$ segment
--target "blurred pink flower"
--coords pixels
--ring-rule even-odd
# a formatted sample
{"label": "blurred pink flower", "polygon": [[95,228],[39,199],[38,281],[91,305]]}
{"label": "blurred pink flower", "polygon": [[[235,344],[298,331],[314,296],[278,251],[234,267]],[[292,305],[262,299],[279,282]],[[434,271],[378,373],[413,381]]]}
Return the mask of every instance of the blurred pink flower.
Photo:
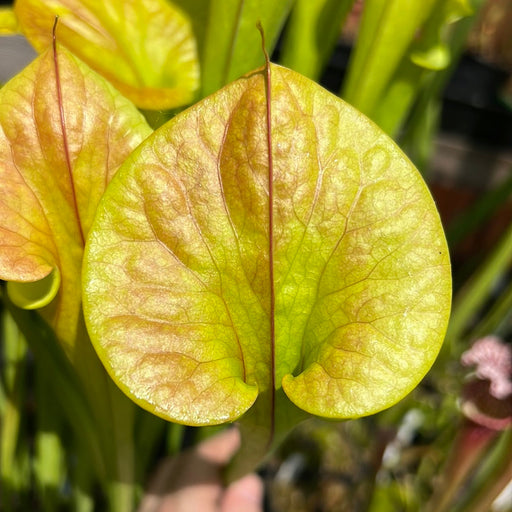
{"label": "blurred pink flower", "polygon": [[462,394],[461,409],[467,418],[484,427],[494,430],[502,430],[512,424],[512,348],[495,336],[487,336],[475,342],[471,348],[462,355],[461,362],[464,366],[476,366],[474,377],[465,384]]}
{"label": "blurred pink flower", "polygon": [[462,354],[461,363],[465,366],[476,366],[476,376],[481,379],[490,381],[490,393],[496,398],[503,399],[512,394],[512,382],[510,379],[512,375],[512,349],[510,345],[502,342],[500,338],[491,335],[477,340],[470,349]]}

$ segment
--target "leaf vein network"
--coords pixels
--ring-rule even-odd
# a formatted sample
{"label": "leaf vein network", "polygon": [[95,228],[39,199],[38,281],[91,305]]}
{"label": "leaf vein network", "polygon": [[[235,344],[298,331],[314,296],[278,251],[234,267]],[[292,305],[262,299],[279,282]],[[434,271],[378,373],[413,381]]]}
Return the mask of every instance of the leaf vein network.
{"label": "leaf vein network", "polygon": [[213,255],[212,251],[201,230],[193,213],[189,198],[186,189],[181,180],[177,180],[184,196],[187,207],[188,213],[201,239],[207,250],[211,260],[217,272],[219,279],[220,293],[211,290],[204,281],[183,262],[158,236],[147,215],[146,205],[144,203],[144,208],[148,222],[155,238],[172,256],[175,260],[194,276],[209,292],[219,297],[224,306],[226,312],[230,321],[232,330],[234,334],[239,350],[239,354],[243,367],[244,381],[246,374],[245,361],[241,342],[229,307],[223,295],[223,283],[222,274]]}

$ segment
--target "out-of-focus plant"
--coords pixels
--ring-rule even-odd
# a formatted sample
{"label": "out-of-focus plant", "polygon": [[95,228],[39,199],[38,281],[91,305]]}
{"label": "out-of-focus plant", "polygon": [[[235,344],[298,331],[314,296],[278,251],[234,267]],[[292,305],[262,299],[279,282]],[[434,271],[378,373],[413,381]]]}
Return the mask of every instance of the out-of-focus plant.
{"label": "out-of-focus plant", "polygon": [[[443,472],[440,476],[436,490],[428,505],[427,510],[433,512],[441,512],[450,510],[488,510],[499,493],[512,477],[512,465],[510,461],[510,435],[507,436],[495,455],[493,463],[484,471],[488,473],[485,479],[481,479],[478,486],[469,487],[465,493],[462,485],[478,469],[482,469],[479,465],[486,454],[496,442],[500,433],[506,431],[512,423],[512,350],[509,345],[503,344],[499,338],[489,336],[476,341],[471,348],[462,355],[461,362],[465,367],[476,366],[475,374],[464,385],[461,398],[461,408],[463,417]],[[493,475],[489,475],[492,467]]]}
{"label": "out-of-focus plant", "polygon": [[[14,8],[0,11],[0,33],[22,32],[42,55],[0,91],[0,277],[7,283],[2,286],[2,380],[0,390],[0,473],[6,510],[28,506],[35,478],[39,507],[50,511],[66,505],[76,510],[98,509],[98,483],[111,510],[132,510],[147,477],[155,446],[162,443],[164,422],[142,410],[124,396],[104,370],[138,404],[164,418],[190,425],[209,425],[238,420],[242,427],[242,450],[230,469],[230,479],[262,462],[295,424],[312,415],[344,420],[376,413],[400,400],[416,386],[432,364],[442,340],[450,308],[450,287],[447,249],[434,205],[420,176],[389,138],[357,111],[295,72],[271,64],[252,72],[264,62],[256,23],[262,24],[269,55],[280,39],[281,63],[319,81],[354,1],[180,0],[136,0],[101,3],[83,0],[16,0]],[[442,89],[455,65],[481,0],[430,0],[425,2],[365,0],[362,21],[340,95],[399,141],[423,170],[429,154]],[[445,401],[435,413],[423,385],[395,407],[360,423],[377,437],[366,504],[368,510],[417,510],[433,491],[424,487],[443,466],[433,444],[432,459],[439,463],[419,466],[414,487],[398,478],[391,484],[384,479],[396,470],[386,464],[394,445],[400,458],[409,445],[399,437],[412,428],[451,439],[459,373],[448,375],[470,338],[505,328],[510,313],[510,287],[495,300],[493,285],[506,277],[512,236],[508,235],[457,294],[446,348],[427,381]],[[501,458],[475,482],[459,479],[483,503],[505,485],[496,475]],[[28,375],[35,387],[35,431],[27,432]],[[134,105],[155,125],[189,106],[154,134]],[[179,449],[181,429],[169,428],[171,449]],[[410,427],[411,409],[425,419]],[[82,299],[94,348],[85,328]],[[86,244],[83,297],[81,271]],[[35,449],[30,452],[25,441],[31,436]]]}

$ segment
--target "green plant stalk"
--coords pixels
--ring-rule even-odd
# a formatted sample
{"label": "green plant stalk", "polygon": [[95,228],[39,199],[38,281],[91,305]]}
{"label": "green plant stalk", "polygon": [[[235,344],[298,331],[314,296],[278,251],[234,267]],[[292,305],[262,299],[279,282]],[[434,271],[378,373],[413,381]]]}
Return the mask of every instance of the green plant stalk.
{"label": "green plant stalk", "polygon": [[81,490],[76,490],[73,497],[74,498],[73,503],[74,501],[73,510],[76,512],[94,512],[95,508],[95,504],[91,494],[84,492]]}
{"label": "green plant stalk", "polygon": [[279,60],[281,64],[294,70],[314,80],[318,80],[325,67],[338,39],[342,26],[354,3],[354,0],[297,0],[294,5],[289,19]]}
{"label": "green plant stalk", "polygon": [[500,295],[489,311],[475,327],[471,332],[471,339],[477,339],[491,333],[500,335],[502,330],[506,329],[507,320],[511,319],[512,311],[512,287],[510,284],[505,291]]}
{"label": "green plant stalk", "polygon": [[119,389],[110,378],[97,356],[88,336],[82,316],[77,331],[79,336],[83,337],[80,344],[83,349],[80,367],[75,368],[68,364],[71,373],[78,374],[80,384],[79,388],[85,394],[83,398],[91,414],[100,450],[105,473],[98,478],[108,498],[110,510],[120,512],[132,509],[136,490],[134,439],[133,427],[134,423],[135,406]]}
{"label": "green plant stalk", "polygon": [[[438,96],[430,94],[431,86],[429,85],[420,91],[416,102],[411,111],[409,119],[405,123],[403,134],[400,139],[402,148],[424,176],[427,174],[428,163],[433,150],[435,134],[438,132],[441,109],[441,103]],[[436,76],[432,74],[426,78],[433,82]]]}
{"label": "green plant stalk", "polygon": [[[422,26],[434,7],[436,0],[427,0],[423,2],[411,2],[407,0],[370,0],[365,3],[361,24],[360,32],[354,54],[349,64],[348,74],[341,91],[341,96],[372,119],[374,111],[414,38],[418,29]],[[407,23],[402,22],[407,19]]]}
{"label": "green plant stalk", "polygon": [[[109,510],[120,512],[132,509],[136,492],[135,461],[134,416],[136,407],[119,389],[110,378],[104,369],[88,340],[89,350],[83,360],[84,367],[77,369],[84,380],[84,374],[89,374],[89,380],[84,388],[85,400],[91,412],[105,470],[105,474],[98,479],[104,490],[109,502]],[[81,329],[82,335],[86,336],[85,326]]]}
{"label": "green plant stalk", "polygon": [[[111,441],[113,445],[115,466],[109,478],[107,486],[111,510],[121,512],[133,509],[136,491],[135,472],[135,443],[133,431],[135,408],[134,404],[123,394],[105,373],[111,408],[110,422],[109,426],[112,430]],[[109,438],[105,435],[103,439],[107,442]]]}
{"label": "green plant stalk", "polygon": [[512,479],[512,430],[508,429],[502,435],[496,447],[489,456],[478,475],[465,500],[452,511],[454,512],[488,512],[495,500]]}
{"label": "green plant stalk", "polygon": [[400,65],[396,75],[390,82],[387,92],[378,103],[373,114],[373,120],[387,133],[392,137],[396,137],[399,129],[418,94],[422,87],[425,76],[428,72],[424,69],[414,64],[406,57],[404,62]]}
{"label": "green plant stalk", "polygon": [[0,340],[2,344],[4,363],[0,385],[3,384],[2,395],[0,434],[0,489],[4,504],[8,511],[13,494],[20,494],[28,490],[30,486],[29,475],[24,469],[21,451],[27,446],[20,441],[22,434],[21,427],[23,410],[26,396],[25,383],[27,345],[12,318],[6,310],[2,307],[0,320],[1,328]]}
{"label": "green plant stalk", "polygon": [[454,302],[453,311],[446,337],[453,356],[457,358],[465,347],[460,343],[465,331],[474,319],[478,311],[491,294],[493,285],[506,271],[512,259],[512,223],[508,228],[497,246],[457,295]]}
{"label": "green plant stalk", "polygon": [[[464,9],[455,0],[437,0],[428,17],[421,28],[421,33],[409,46],[389,83],[386,92],[382,94],[376,106],[372,119],[388,133],[394,137],[397,133],[418,95],[432,83],[435,75],[441,73],[452,61],[452,69],[454,64],[451,51],[442,39],[442,33],[455,22],[468,15],[472,12],[467,5]],[[453,57],[457,58],[460,52],[460,48],[454,48]],[[432,112],[432,108],[427,103],[425,112]],[[437,122],[430,122],[431,127],[437,127]]]}
{"label": "green plant stalk", "polygon": [[241,436],[241,447],[225,469],[224,474],[224,482],[230,483],[255,470],[268,459],[289,433],[298,425],[304,421],[312,417],[306,412],[289,403],[284,391],[280,389],[271,391],[274,393],[275,407],[270,413],[274,415],[274,429],[269,438],[265,425],[266,418],[269,413],[268,408],[270,393],[260,395],[255,403],[248,412],[237,421]]}
{"label": "green plant stalk", "polygon": [[175,423],[169,423],[168,430],[167,428],[166,445],[168,454],[172,456],[178,454],[181,450],[183,444],[185,432],[186,427],[184,425]]}
{"label": "green plant stalk", "polygon": [[39,492],[43,505],[43,510],[50,512],[58,509],[60,500],[59,493],[63,484],[65,472],[64,473],[63,463],[65,455],[65,448],[58,433],[54,431],[38,431],[36,435],[36,449],[35,453],[34,466]]}
{"label": "green plant stalk", "polygon": [[102,452],[102,448],[97,428],[86,400],[85,395],[74,371],[56,339],[52,330],[36,312],[19,309],[6,299],[6,304],[15,321],[22,331],[34,355],[38,365],[43,365],[51,376],[52,394],[61,405],[62,410],[66,412],[77,437],[87,448],[88,460],[92,463],[94,470],[100,479],[106,479],[106,470]]}
{"label": "green plant stalk", "polygon": [[5,364],[2,373],[2,381],[5,386],[5,393],[9,394],[14,392],[20,374],[20,370],[25,371],[25,358],[27,354],[27,346],[25,341],[12,317],[6,309],[2,307],[0,302],[0,311],[1,339],[3,342],[3,348]]}
{"label": "green plant stalk", "polygon": [[134,440],[135,444],[134,448],[136,456],[136,464],[135,468],[136,476],[136,481],[145,483],[147,477],[148,471],[152,469],[150,465],[153,460],[156,451],[165,439],[166,428],[174,426],[164,420],[140,408],[136,408],[134,422]]}
{"label": "green plant stalk", "polygon": [[120,480],[108,482],[107,486],[108,500],[110,504],[110,510],[115,510],[119,512],[133,510],[136,492],[136,488],[133,482],[125,482]]}
{"label": "green plant stalk", "polygon": [[[72,495],[73,510],[77,512],[94,512],[95,508],[94,491],[94,475],[92,474],[90,465],[86,464],[77,464],[72,469],[72,478],[75,486]],[[77,456],[79,460],[87,460],[88,454],[83,452],[88,448],[82,443],[75,441]]]}
{"label": "green plant stalk", "polygon": [[[207,96],[263,63],[263,56],[261,51],[260,38],[256,25],[259,21],[264,28],[268,54],[272,53],[278,37],[293,4],[293,0],[282,0],[278,2],[271,0],[211,0],[208,19],[204,28],[203,46],[201,50],[201,78],[202,86],[201,97]],[[198,0],[194,0],[192,4],[197,4]]]}
{"label": "green plant stalk", "polygon": [[36,382],[35,390],[37,407],[34,462],[34,474],[44,510],[50,512],[58,509],[60,505],[59,500],[59,493],[64,483],[66,475],[64,468],[65,452],[63,433],[63,417],[52,396],[51,377],[44,366],[36,365]]}
{"label": "green plant stalk", "polygon": [[403,134],[400,138],[401,145],[423,174],[426,174],[427,164],[429,160],[433,145],[433,138],[437,132],[440,109],[440,96],[455,68],[464,49],[468,34],[476,18],[478,11],[484,3],[484,0],[472,0],[473,15],[459,20],[451,29],[447,44],[451,55],[450,64],[441,71],[431,74],[419,93],[416,102],[412,108],[409,118],[405,122]]}
{"label": "green plant stalk", "polygon": [[465,237],[491,218],[494,213],[505,203],[512,193],[512,176],[511,176],[498,186],[487,191],[475,203],[449,226],[447,232],[447,237],[450,247],[454,247],[463,240]]}
{"label": "green plant stalk", "polygon": [[456,496],[468,481],[470,476],[478,465],[485,457],[496,441],[499,432],[478,425],[469,420],[465,420],[461,425],[453,442],[450,454],[439,480],[439,484],[427,506],[426,512],[451,512]]}
{"label": "green plant stalk", "polygon": [[349,63],[346,77],[343,83],[340,93],[343,98],[350,102],[356,96],[357,85],[364,77],[364,72],[369,66],[365,63],[369,60],[371,53],[373,40],[379,25],[380,20],[385,10],[387,2],[386,0],[371,0],[366,2],[361,17],[359,32]]}
{"label": "green plant stalk", "polygon": [[[39,365],[43,365],[51,376],[52,392],[68,415],[69,420],[78,441],[88,447],[82,451],[91,465],[90,470],[104,487],[110,503],[110,509],[114,512],[123,512],[132,508],[135,494],[133,423],[134,405],[121,393],[102,368],[97,358],[85,358],[91,381],[97,388],[90,386],[84,389],[69,361],[66,357],[52,330],[36,312],[21,310],[8,302],[9,309],[18,325],[22,328]],[[93,401],[95,388],[105,393],[101,398],[101,403]]]}
{"label": "green plant stalk", "polygon": [[29,489],[29,484],[28,479],[24,482],[16,455],[16,447],[18,443],[18,437],[20,418],[20,412],[18,407],[9,400],[6,404],[2,414],[0,454],[1,456],[0,462],[1,466],[0,471],[0,485],[2,500],[7,508],[9,510],[15,494],[19,494]]}
{"label": "green plant stalk", "polygon": [[91,413],[100,449],[105,472],[103,476],[99,479],[109,500],[110,510],[119,512],[130,510],[133,506],[136,489],[135,448],[134,427],[136,406],[120,390],[114,383],[101,363],[89,339],[82,314],[77,331],[82,338],[79,343],[83,350],[80,366],[75,369],[68,363],[71,372],[78,374],[80,384],[87,383],[79,386],[84,394],[84,399]]}

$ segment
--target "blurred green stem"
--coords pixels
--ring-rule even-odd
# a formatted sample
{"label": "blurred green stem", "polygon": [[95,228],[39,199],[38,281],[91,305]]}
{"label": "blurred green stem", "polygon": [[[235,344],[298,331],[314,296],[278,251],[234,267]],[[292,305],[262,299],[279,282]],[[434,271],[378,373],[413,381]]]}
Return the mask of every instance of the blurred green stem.
{"label": "blurred green stem", "polygon": [[[93,485],[94,476],[91,471],[90,466],[86,463],[80,462],[72,467],[72,478],[75,485],[72,495],[73,509],[76,512],[94,512],[95,507],[95,503]],[[78,461],[87,461],[89,457],[87,453],[83,453],[86,448],[87,447],[77,441],[76,446],[76,452]]]}
{"label": "blurred green stem", "polygon": [[280,63],[314,80],[319,79],[337,42],[344,21],[354,4],[354,0],[296,0],[289,19],[280,56]]}
{"label": "blurred green stem", "polygon": [[66,475],[64,471],[65,449],[63,445],[64,441],[62,437],[64,432],[62,415],[59,414],[59,408],[53,398],[51,383],[51,375],[48,375],[44,366],[37,364],[35,378],[36,378],[35,389],[37,410],[36,419],[34,470],[36,481],[42,501],[43,509],[47,512],[51,512],[60,509],[59,494],[64,485]]}
{"label": "blurred green stem", "polygon": [[373,119],[374,110],[379,103],[397,69],[418,31],[430,14],[437,0],[425,0],[421,2],[412,2],[408,0],[366,0],[364,7],[358,39],[349,64],[348,75],[344,82],[341,94],[342,98]]}
{"label": "blurred green stem", "polygon": [[455,248],[461,242],[471,233],[484,224],[484,222],[489,221],[494,213],[508,200],[512,193],[512,174],[503,183],[484,192],[482,196],[469,208],[467,208],[461,216],[456,218],[448,227],[446,234],[450,248]]}
{"label": "blurred green stem", "polygon": [[505,291],[500,295],[489,311],[471,332],[471,339],[477,339],[491,333],[502,335],[502,330],[504,330],[506,325],[512,314],[512,286],[510,283]]}
{"label": "blurred green stem", "polygon": [[6,299],[5,302],[16,323],[22,330],[29,344],[37,365],[44,367],[46,372],[51,376],[51,394],[59,404],[61,410],[65,412],[78,439],[88,447],[87,451],[88,459],[93,465],[93,470],[100,479],[104,479],[106,474],[101,445],[97,429],[80,383],[74,371],[56,339],[53,331],[35,311],[22,310],[16,307]]}
{"label": "blurred green stem", "polygon": [[0,319],[1,331],[0,336],[3,364],[2,371],[0,405],[1,420],[0,427],[0,492],[3,506],[10,511],[10,504],[14,502],[14,494],[20,495],[28,491],[30,484],[28,471],[24,471],[23,456],[19,451],[28,448],[21,438],[21,418],[23,413],[25,401],[25,379],[27,358],[27,344],[11,316],[5,308],[0,309]]}
{"label": "blurred green stem", "polygon": [[[115,385],[105,373],[105,378],[109,380],[107,384],[111,406],[111,422],[110,427],[112,431],[110,441],[114,446],[115,453],[114,458],[116,465],[109,479],[108,490],[111,510],[118,512],[129,511],[133,509],[135,496],[135,455],[134,448],[135,442],[133,428],[134,422],[135,406]],[[110,438],[104,437],[107,442]]]}
{"label": "blurred green stem", "polygon": [[453,311],[446,337],[452,356],[458,357],[465,347],[461,342],[462,338],[469,326],[475,322],[477,313],[484,304],[490,297],[498,280],[507,270],[512,260],[512,224],[510,224],[499,243],[493,251],[459,292],[454,301]]}
{"label": "blurred green stem", "polygon": [[175,455],[179,453],[182,449],[185,435],[185,431],[186,427],[184,425],[176,424],[169,424],[167,432],[167,437],[166,442],[169,455]]}
{"label": "blurred green stem", "polygon": [[469,4],[473,12],[471,16],[464,17],[451,26],[446,44],[449,49],[450,58],[449,65],[443,69],[435,72],[430,72],[425,77],[425,82],[418,91],[417,99],[404,126],[403,133],[400,137],[400,145],[424,175],[426,174],[428,162],[432,151],[434,137],[437,132],[441,107],[440,100],[441,94],[453,73],[459,61],[461,54],[465,47],[469,32],[475,21],[478,12],[486,0],[471,0]]}
{"label": "blurred green stem", "polygon": [[470,489],[469,494],[462,504],[454,508],[453,512],[487,512],[492,509],[492,504],[503,490],[512,480],[512,430],[509,429],[503,433],[498,444],[488,458]]}
{"label": "blurred green stem", "polygon": [[[135,468],[136,480],[139,483],[146,484],[148,472],[153,469],[151,465],[156,455],[160,455],[157,452],[165,442],[166,429],[174,425],[144,410],[137,407],[135,417],[134,431],[135,439],[135,452],[137,455]],[[142,491],[140,487],[136,491],[138,492]]]}
{"label": "blurred green stem", "polygon": [[452,444],[452,448],[445,466],[440,476],[437,487],[426,508],[426,512],[451,512],[457,495],[470,480],[471,474],[488,452],[498,436],[499,432],[478,425],[470,420],[464,419]]}
{"label": "blurred green stem", "polygon": [[65,413],[74,432],[77,443],[82,444],[86,447],[82,451],[85,457],[81,464],[86,464],[94,478],[104,486],[109,502],[109,509],[113,512],[125,512],[133,509],[135,494],[135,462],[133,426],[135,406],[115,385],[105,372],[91,346],[90,357],[84,357],[81,374],[90,376],[87,387],[83,386],[76,372],[65,355],[54,333],[37,312],[23,310],[16,307],[6,299],[9,310],[28,341],[38,366],[50,376],[49,383],[51,389],[48,393],[58,401],[60,409]]}
{"label": "blurred green stem", "polygon": [[400,67],[397,74],[392,80],[386,93],[377,104],[373,116],[373,120],[387,133],[392,137],[396,137],[397,133],[412,105],[422,87],[425,76],[428,72],[414,64],[406,57]]}

